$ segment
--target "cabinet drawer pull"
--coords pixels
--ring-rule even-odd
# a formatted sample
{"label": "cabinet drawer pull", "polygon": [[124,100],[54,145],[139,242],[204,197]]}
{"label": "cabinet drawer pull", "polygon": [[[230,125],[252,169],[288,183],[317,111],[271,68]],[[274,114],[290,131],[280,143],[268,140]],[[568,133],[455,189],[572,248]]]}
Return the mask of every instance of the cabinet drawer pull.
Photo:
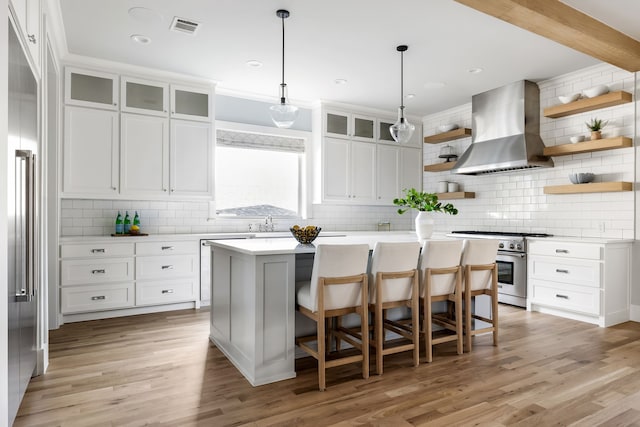
{"label": "cabinet drawer pull", "polygon": [[91,249],[91,253],[105,253],[105,249],[101,248],[99,249]]}
{"label": "cabinet drawer pull", "polygon": [[172,289],[166,289],[161,291],[163,295],[164,294],[173,294],[174,292],[174,290]]}
{"label": "cabinet drawer pull", "polygon": [[93,301],[102,300],[106,300],[106,296],[102,295],[100,296],[92,296],[91,299]]}
{"label": "cabinet drawer pull", "polygon": [[556,272],[559,273],[568,274],[569,272],[568,270],[564,269],[556,269]]}
{"label": "cabinet drawer pull", "polygon": [[162,246],[161,248],[163,251],[168,250],[174,250],[174,246]]}
{"label": "cabinet drawer pull", "polygon": [[554,295],[557,297],[555,298],[567,299],[568,301],[569,297],[566,295],[558,294]]}
{"label": "cabinet drawer pull", "polygon": [[174,268],[173,265],[163,265],[162,268],[164,270],[172,270]]}
{"label": "cabinet drawer pull", "polygon": [[557,253],[561,253],[568,254],[569,252],[568,250],[564,249],[556,249],[555,252]]}
{"label": "cabinet drawer pull", "polygon": [[105,269],[95,269],[90,272],[95,275],[96,274],[104,274],[106,273]]}

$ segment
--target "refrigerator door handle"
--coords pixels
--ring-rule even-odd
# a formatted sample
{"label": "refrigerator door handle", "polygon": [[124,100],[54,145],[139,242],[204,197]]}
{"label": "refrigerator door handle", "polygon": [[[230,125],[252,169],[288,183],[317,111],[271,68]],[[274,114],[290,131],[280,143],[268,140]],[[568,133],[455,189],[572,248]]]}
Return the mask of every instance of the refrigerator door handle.
{"label": "refrigerator door handle", "polygon": [[31,301],[35,295],[34,260],[35,255],[32,240],[34,237],[35,190],[35,157],[30,150],[16,150],[16,157],[22,162],[24,162],[24,178],[25,192],[24,211],[25,225],[25,252],[24,269],[26,289],[16,290],[16,301],[20,302],[27,301]]}

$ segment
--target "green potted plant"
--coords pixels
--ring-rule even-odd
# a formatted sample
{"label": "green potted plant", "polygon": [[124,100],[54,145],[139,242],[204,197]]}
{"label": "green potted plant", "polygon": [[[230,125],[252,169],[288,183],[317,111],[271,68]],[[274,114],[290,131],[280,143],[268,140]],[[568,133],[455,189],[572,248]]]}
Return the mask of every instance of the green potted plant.
{"label": "green potted plant", "polygon": [[604,121],[600,119],[596,118],[592,118],[589,122],[584,123],[591,132],[591,140],[601,139],[602,135],[601,136],[601,131],[608,123],[608,121]]}
{"label": "green potted plant", "polygon": [[438,199],[437,195],[433,193],[422,192],[418,191],[414,188],[404,190],[405,196],[402,198],[397,198],[393,200],[394,205],[401,206],[397,211],[400,215],[410,209],[414,209],[419,212],[415,220],[417,236],[422,240],[429,238],[432,234],[434,221],[427,212],[441,212],[456,215],[459,211],[450,203],[443,204]]}

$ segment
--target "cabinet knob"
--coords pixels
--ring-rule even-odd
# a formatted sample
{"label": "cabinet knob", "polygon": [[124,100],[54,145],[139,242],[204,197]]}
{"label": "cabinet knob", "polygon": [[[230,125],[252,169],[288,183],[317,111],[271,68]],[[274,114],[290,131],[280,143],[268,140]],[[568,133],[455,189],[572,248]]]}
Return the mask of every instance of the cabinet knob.
{"label": "cabinet knob", "polygon": [[175,188],[174,190],[172,187],[171,192],[175,192]]}
{"label": "cabinet knob", "polygon": [[115,191],[116,190],[118,189],[115,187],[111,187],[111,189]]}
{"label": "cabinet knob", "polygon": [[34,44],[36,43],[36,39],[35,35],[31,34],[29,34],[28,37],[28,41]]}
{"label": "cabinet knob", "polygon": [[163,188],[163,192],[167,192],[167,189],[165,188]]}

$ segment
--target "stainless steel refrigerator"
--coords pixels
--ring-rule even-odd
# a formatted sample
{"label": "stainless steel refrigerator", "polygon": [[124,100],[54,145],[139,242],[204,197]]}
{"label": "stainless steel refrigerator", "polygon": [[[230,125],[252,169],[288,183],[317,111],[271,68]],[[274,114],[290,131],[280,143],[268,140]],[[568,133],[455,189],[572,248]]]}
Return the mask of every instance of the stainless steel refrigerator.
{"label": "stainless steel refrigerator", "polygon": [[36,165],[38,146],[38,127],[37,102],[38,94],[37,81],[32,72],[14,28],[9,22],[8,119],[9,128],[7,146],[9,151],[7,156],[8,190],[8,342],[9,357],[8,370],[9,394],[8,399],[9,407],[8,420],[10,426],[13,422],[20,404],[36,366],[37,297],[36,258],[37,189],[36,184],[38,175]]}

